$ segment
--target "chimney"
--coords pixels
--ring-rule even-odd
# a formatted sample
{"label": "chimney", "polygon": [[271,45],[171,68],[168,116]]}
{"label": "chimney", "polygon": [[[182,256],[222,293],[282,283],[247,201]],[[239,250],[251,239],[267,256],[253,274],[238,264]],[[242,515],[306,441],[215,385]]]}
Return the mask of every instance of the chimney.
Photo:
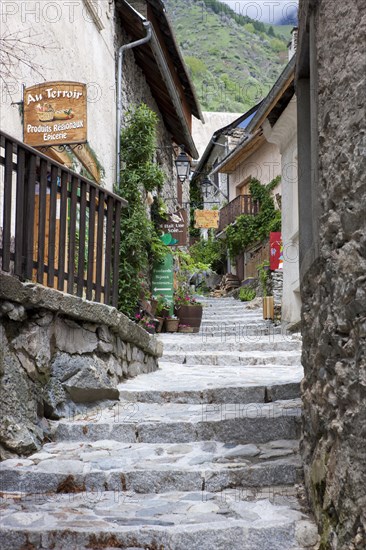
{"label": "chimney", "polygon": [[295,54],[297,49],[298,31],[298,27],[293,27],[293,28],[291,32],[291,40],[288,44],[288,57],[290,61]]}

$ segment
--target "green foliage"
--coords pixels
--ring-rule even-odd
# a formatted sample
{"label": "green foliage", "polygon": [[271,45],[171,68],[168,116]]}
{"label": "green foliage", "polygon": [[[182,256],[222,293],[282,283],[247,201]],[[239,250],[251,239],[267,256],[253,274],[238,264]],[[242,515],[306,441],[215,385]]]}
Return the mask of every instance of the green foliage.
{"label": "green foliage", "polygon": [[170,305],[165,295],[160,294],[154,298],[157,300],[156,313],[157,316],[161,316],[161,313],[162,315],[164,309],[169,309],[170,307]]}
{"label": "green foliage", "polygon": [[268,273],[268,269],[265,268],[269,266],[269,262],[265,260],[260,264],[257,266],[258,270],[259,281],[260,281],[262,288],[263,297],[266,297],[268,294],[268,284],[269,280]]}
{"label": "green foliage", "polygon": [[200,230],[194,227],[195,221],[194,214],[194,210],[203,208],[203,201],[201,189],[196,179],[195,182],[190,184],[190,222],[189,233],[191,237],[200,237]]}
{"label": "green foliage", "polygon": [[145,201],[146,192],[160,187],[164,180],[164,175],[161,169],[152,161],[156,146],[156,136],[157,116],[146,105],[142,104],[128,111],[126,119],[127,123],[121,134],[121,156],[126,168],[121,172],[121,187],[115,191],[128,201],[128,206],[122,210],[119,279],[119,309],[132,318],[141,292],[142,281],[149,278],[149,270],[153,262],[161,260],[169,250],[160,240],[153,223],[149,218]]}
{"label": "green foliage", "polygon": [[178,281],[182,283],[186,281],[192,275],[198,273],[202,271],[206,271],[210,269],[210,265],[199,260],[195,260],[189,253],[177,250],[174,255],[179,267],[179,270],[177,276]]}
{"label": "green foliage", "polygon": [[260,207],[259,214],[255,216],[249,215],[240,215],[236,220],[236,224],[228,227],[225,235],[227,248],[231,258],[235,258],[243,249],[262,241],[269,236],[270,231],[281,231],[281,212],[275,208],[274,201],[271,192],[278,184],[280,180],[280,175],[267,185],[261,185],[258,180],[252,179],[250,186],[250,191],[253,198],[259,201]]}
{"label": "green foliage", "polygon": [[225,248],[222,240],[214,240],[212,237],[207,240],[202,239],[190,247],[190,254],[195,264],[204,264],[209,266],[213,270],[219,273],[222,272],[222,269],[225,263]]}
{"label": "green foliage", "polygon": [[253,300],[256,296],[256,294],[255,290],[249,287],[242,287],[240,290],[239,295],[239,299],[242,301],[249,301]]}
{"label": "green foliage", "polygon": [[272,40],[270,42],[271,49],[272,49],[277,52],[279,52],[283,51],[283,42],[281,39],[277,38],[272,38]]}
{"label": "green foliage", "polygon": [[207,67],[203,61],[193,56],[186,56],[185,60],[190,70],[192,76],[195,77],[207,71]]}
{"label": "green foliage", "polygon": [[[227,5],[216,0],[164,0],[174,25],[181,48],[203,109],[209,111],[244,112],[268,93],[287,61],[287,43],[290,37],[291,26],[272,26],[274,35],[270,29],[271,25],[254,20],[247,16],[236,13]],[[276,39],[272,48],[271,39]]]}

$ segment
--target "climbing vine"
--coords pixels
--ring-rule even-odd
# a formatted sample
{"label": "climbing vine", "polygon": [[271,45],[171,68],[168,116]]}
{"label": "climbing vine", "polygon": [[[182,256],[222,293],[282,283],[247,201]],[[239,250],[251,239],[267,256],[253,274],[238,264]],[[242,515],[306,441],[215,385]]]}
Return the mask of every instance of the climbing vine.
{"label": "climbing vine", "polygon": [[126,125],[121,134],[121,155],[124,165],[121,175],[121,182],[120,189],[116,189],[117,193],[128,201],[128,206],[122,210],[119,276],[119,309],[129,316],[133,318],[140,295],[143,281],[149,280],[149,273],[153,262],[162,260],[169,250],[160,240],[155,226],[150,217],[149,209],[146,203],[147,192],[161,189],[164,182],[164,173],[158,165],[153,162],[153,157],[156,149],[157,115],[144,104],[130,108],[126,116]]}
{"label": "climbing vine", "polygon": [[228,227],[226,233],[226,243],[227,249],[231,258],[235,258],[243,249],[262,241],[269,236],[270,231],[281,231],[281,212],[275,208],[274,200],[271,193],[278,184],[280,180],[280,175],[266,185],[262,185],[257,179],[252,179],[250,186],[250,191],[253,199],[259,200],[260,208],[259,214],[255,216],[243,214],[236,219],[236,224]]}
{"label": "climbing vine", "polygon": [[195,228],[195,220],[194,211],[197,209],[202,209],[204,204],[199,183],[196,180],[190,184],[190,222],[189,233],[191,237],[200,238],[200,229]]}

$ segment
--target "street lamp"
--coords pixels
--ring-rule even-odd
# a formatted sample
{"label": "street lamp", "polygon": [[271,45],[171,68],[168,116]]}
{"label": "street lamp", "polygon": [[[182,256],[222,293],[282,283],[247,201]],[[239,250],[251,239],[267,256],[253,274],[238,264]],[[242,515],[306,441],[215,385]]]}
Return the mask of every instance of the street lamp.
{"label": "street lamp", "polygon": [[191,165],[188,156],[185,152],[184,150],[184,146],[180,146],[181,151],[175,161],[176,168],[178,177],[181,183],[183,184],[185,180],[189,177]]}
{"label": "street lamp", "polygon": [[208,196],[208,189],[213,185],[211,181],[207,175],[206,175],[204,179],[202,180],[201,185],[202,188],[205,194],[206,199]]}

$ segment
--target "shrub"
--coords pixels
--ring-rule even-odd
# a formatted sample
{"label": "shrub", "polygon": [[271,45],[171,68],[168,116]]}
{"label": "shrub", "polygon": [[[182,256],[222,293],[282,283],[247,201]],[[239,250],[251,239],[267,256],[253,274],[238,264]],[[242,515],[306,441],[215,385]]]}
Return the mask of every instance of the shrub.
{"label": "shrub", "polygon": [[240,300],[245,302],[253,300],[256,297],[256,293],[254,289],[247,287],[243,287],[240,289],[239,298]]}

